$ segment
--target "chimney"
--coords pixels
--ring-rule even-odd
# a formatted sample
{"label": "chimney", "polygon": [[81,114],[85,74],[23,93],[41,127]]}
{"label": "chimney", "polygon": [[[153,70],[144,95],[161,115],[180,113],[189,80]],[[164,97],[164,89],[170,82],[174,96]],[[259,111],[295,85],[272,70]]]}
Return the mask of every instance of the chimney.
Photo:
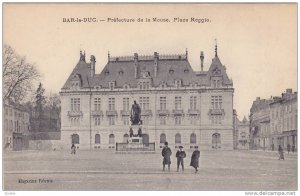
{"label": "chimney", "polygon": [[286,89],[286,93],[288,94],[292,94],[292,89]]}
{"label": "chimney", "polygon": [[201,71],[203,71],[203,66],[204,54],[202,50],[200,53],[201,67]]}
{"label": "chimney", "polygon": [[95,73],[95,67],[96,59],[94,55],[91,55],[90,59],[91,65],[91,77],[94,77]]}
{"label": "chimney", "polygon": [[135,71],[135,78],[137,78],[138,72],[138,53],[134,53],[134,57]]}
{"label": "chimney", "polygon": [[259,101],[260,99],[260,97],[256,97],[256,101]]}
{"label": "chimney", "polygon": [[154,77],[157,77],[158,65],[159,57],[159,53],[155,52],[154,53],[154,67],[155,65],[154,72]]}

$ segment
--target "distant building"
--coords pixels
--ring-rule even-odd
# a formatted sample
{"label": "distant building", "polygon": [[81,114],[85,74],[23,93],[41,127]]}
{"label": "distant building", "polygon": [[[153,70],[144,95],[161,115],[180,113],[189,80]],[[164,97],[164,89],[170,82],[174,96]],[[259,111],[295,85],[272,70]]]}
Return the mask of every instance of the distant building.
{"label": "distant building", "polygon": [[3,113],[4,111],[3,120],[3,149],[6,150],[21,150],[28,147],[28,135],[30,127],[29,117],[29,113],[26,111],[25,107],[20,104],[10,102],[6,100],[5,100],[3,104]]}
{"label": "distant building", "polygon": [[250,149],[278,150],[278,146],[281,145],[285,150],[289,144],[291,148],[294,146],[296,150],[297,144],[297,92],[293,93],[291,89],[287,89],[285,94],[284,92],[281,97],[273,97],[267,100],[258,98],[253,102],[250,112]]}
{"label": "distant building", "polygon": [[131,106],[136,99],[142,110],[143,134],[143,143],[154,142],[159,150],[167,140],[172,148],[182,145],[186,148],[193,148],[196,144],[202,149],[233,149],[233,96],[234,90],[232,81],[227,75],[225,66],[221,62],[218,56],[216,47],[214,57],[208,70],[204,72],[203,67],[204,54],[200,54],[201,66],[201,71],[197,72],[193,70],[188,60],[188,53],[176,55],[160,55],[156,52],[149,56],[139,56],[136,52],[134,56],[120,57],[108,57],[108,61],[100,74],[95,74],[95,68],[96,58],[92,55],[89,64],[85,59],[85,54],[80,53],[80,59],[61,90],[61,139],[66,149],[70,147],[72,143],[76,144],[79,148],[114,149],[117,142],[127,142],[130,124],[130,112]]}
{"label": "distant building", "polygon": [[249,135],[250,137],[250,130],[249,121],[248,121],[245,116],[242,121],[238,121],[238,132],[237,145],[237,149],[249,150],[249,144],[250,140]]}
{"label": "distant building", "polygon": [[235,110],[233,110],[233,114],[234,120],[233,118],[234,130],[233,135],[234,145],[234,149],[241,150],[247,150],[249,149],[250,137],[250,128],[249,121],[248,121],[245,116],[241,122],[238,118]]}

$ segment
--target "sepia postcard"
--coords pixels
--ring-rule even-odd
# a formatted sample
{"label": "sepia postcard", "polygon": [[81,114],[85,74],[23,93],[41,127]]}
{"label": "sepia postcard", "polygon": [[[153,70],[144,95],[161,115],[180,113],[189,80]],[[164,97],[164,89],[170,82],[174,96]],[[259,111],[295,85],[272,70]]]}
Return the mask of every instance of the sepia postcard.
{"label": "sepia postcard", "polygon": [[297,74],[297,3],[112,3],[3,3],[2,52],[2,160],[3,190],[8,195],[14,195],[14,191],[243,191],[242,195],[296,195],[298,188],[298,131]]}

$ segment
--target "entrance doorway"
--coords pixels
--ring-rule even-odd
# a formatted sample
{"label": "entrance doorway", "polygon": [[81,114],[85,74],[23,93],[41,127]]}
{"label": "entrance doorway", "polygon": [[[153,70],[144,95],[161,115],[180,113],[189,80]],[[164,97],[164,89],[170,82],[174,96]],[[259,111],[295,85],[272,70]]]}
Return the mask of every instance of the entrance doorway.
{"label": "entrance doorway", "polygon": [[212,136],[212,148],[217,149],[221,148],[221,138],[219,133],[214,133]]}

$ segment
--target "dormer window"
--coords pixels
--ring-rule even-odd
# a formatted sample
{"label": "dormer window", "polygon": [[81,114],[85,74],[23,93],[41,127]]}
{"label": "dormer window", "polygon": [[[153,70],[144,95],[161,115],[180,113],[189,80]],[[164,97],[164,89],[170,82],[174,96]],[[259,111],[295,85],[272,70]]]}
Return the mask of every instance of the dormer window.
{"label": "dormer window", "polygon": [[109,70],[106,70],[105,73],[106,76],[110,75],[109,74]]}
{"label": "dormer window", "polygon": [[109,89],[112,90],[115,88],[115,82],[113,81],[111,82],[109,82]]}
{"label": "dormer window", "polygon": [[123,70],[120,70],[119,73],[120,76],[123,76],[124,72]]}
{"label": "dormer window", "polygon": [[181,80],[177,79],[176,81],[175,79],[175,85],[178,89],[181,85]]}
{"label": "dormer window", "polygon": [[221,79],[217,78],[212,80],[212,84],[214,88],[219,88],[221,85]]}
{"label": "dormer window", "polygon": [[220,76],[221,74],[221,70],[217,68],[216,67],[213,71],[213,76]]}
{"label": "dormer window", "polygon": [[139,84],[139,88],[142,90],[146,90],[150,88],[150,82],[148,81],[141,81]]}
{"label": "dormer window", "polygon": [[188,73],[189,71],[189,69],[185,69],[184,72],[184,73]]}
{"label": "dormer window", "polygon": [[170,74],[173,74],[174,72],[173,68],[172,70],[171,68],[169,71]]}
{"label": "dormer window", "polygon": [[94,88],[97,90],[101,89],[101,86],[95,86]]}
{"label": "dormer window", "polygon": [[190,86],[193,87],[197,87],[199,85],[196,83],[191,83]]}
{"label": "dormer window", "polygon": [[123,89],[129,89],[129,85],[128,84],[124,84]]}
{"label": "dormer window", "polygon": [[74,74],[71,80],[71,87],[74,89],[76,89],[81,86],[81,76],[79,74],[75,74],[75,76]]}

